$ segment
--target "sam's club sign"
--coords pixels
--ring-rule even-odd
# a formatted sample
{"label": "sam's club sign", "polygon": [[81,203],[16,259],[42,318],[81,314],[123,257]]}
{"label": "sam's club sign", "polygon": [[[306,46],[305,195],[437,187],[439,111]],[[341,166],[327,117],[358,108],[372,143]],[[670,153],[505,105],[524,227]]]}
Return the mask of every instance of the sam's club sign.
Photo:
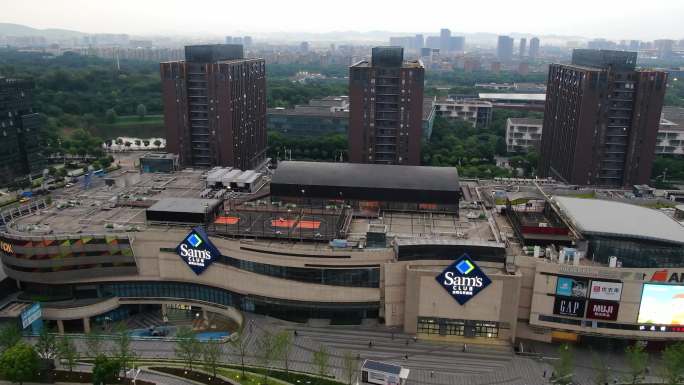
{"label": "sam's club sign", "polygon": [[485,288],[492,282],[470,258],[466,253],[464,255],[446,268],[441,274],[436,277],[437,282],[460,304],[463,305]]}
{"label": "sam's club sign", "polygon": [[202,274],[220,255],[219,251],[211,242],[205,231],[200,227],[194,227],[191,231],[177,247],[176,252],[194,272],[198,275]]}

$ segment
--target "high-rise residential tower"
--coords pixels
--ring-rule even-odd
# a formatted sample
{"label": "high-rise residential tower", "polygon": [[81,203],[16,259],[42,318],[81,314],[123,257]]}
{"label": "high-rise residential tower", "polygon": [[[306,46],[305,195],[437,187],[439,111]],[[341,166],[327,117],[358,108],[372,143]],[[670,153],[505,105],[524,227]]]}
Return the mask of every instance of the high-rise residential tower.
{"label": "high-rise residential tower", "polygon": [[535,59],[539,56],[540,42],[539,38],[535,37],[533,37],[530,41],[529,51],[529,55],[530,59]]}
{"label": "high-rise residential tower", "polygon": [[371,60],[360,61],[350,67],[349,86],[350,100],[349,145],[349,160],[354,163],[372,163],[420,165],[420,157],[424,79],[424,67],[421,61],[414,60],[404,61],[402,47],[374,47]]}
{"label": "high-rise residential tower", "polygon": [[244,169],[256,168],[264,160],[266,148],[266,76],[264,59],[244,58],[242,45],[217,44],[185,46],[185,60],[160,63],[165,121],[168,152],[179,154],[181,165],[199,167],[228,166]]}
{"label": "high-rise residential tower", "polygon": [[513,49],[514,39],[508,36],[499,36],[497,46],[497,58],[502,62],[510,62],[513,57]]}
{"label": "high-rise residential tower", "polygon": [[519,57],[522,58],[524,57],[526,53],[527,43],[527,39],[525,38],[521,38],[519,42]]}
{"label": "high-rise residential tower", "polygon": [[578,49],[573,51],[572,60],[570,65],[552,64],[549,69],[539,171],[541,176],[554,178],[572,184],[628,187],[649,182],[661,112],[666,88],[667,72],[635,69],[637,52]]}
{"label": "high-rise residential tower", "polygon": [[0,77],[0,185],[11,184],[19,180],[28,180],[29,176],[40,176],[47,165],[40,143],[40,131],[41,125],[39,115],[33,111],[32,98],[34,83],[29,80],[9,79]]}
{"label": "high-rise residential tower", "polygon": [[440,52],[444,54],[448,52],[449,51],[451,35],[451,31],[445,28],[440,30],[439,45]]}

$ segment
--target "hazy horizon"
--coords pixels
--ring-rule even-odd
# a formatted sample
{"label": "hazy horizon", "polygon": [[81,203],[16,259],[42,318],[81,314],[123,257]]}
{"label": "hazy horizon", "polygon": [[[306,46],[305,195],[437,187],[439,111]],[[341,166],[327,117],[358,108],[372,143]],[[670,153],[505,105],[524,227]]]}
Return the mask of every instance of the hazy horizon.
{"label": "hazy horizon", "polygon": [[[176,0],[148,0],[142,1],[120,0],[115,3],[81,0],[26,0],[9,4],[9,0],[0,0],[6,2],[0,22],[21,24],[40,29],[54,28],[74,30],[89,33],[124,33],[134,35],[212,35],[293,33],[321,33],[355,31],[361,32],[384,31],[400,33],[423,32],[437,33],[440,28],[450,28],[453,32],[506,34],[513,33],[545,35],[580,36],[591,38],[654,40],[661,38],[684,39],[684,27],[680,16],[684,14],[684,1],[651,0],[645,9],[642,1],[630,0],[610,0],[602,1],[576,0],[570,3],[551,3],[541,0],[519,0],[515,2],[495,0],[489,2],[447,3],[431,0],[407,4],[384,0],[372,2],[356,0],[349,0],[328,6],[300,0],[285,2],[266,0],[260,3],[237,3],[214,0],[208,0],[196,5]],[[377,17],[388,11],[391,17]]]}

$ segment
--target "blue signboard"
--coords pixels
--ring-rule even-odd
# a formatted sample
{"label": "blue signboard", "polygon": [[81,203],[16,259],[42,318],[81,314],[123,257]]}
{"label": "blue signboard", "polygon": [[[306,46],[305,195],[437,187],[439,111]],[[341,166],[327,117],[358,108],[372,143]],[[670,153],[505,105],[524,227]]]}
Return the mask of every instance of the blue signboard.
{"label": "blue signboard", "polygon": [[42,315],[42,309],[39,303],[34,303],[33,305],[22,311],[21,315],[20,315],[22,323],[22,328],[25,329],[33,324],[37,320],[41,319]]}
{"label": "blue signboard", "polygon": [[467,254],[464,255],[446,268],[441,274],[436,277],[437,282],[460,304],[463,305],[485,288],[491,284],[491,280],[487,277]]}
{"label": "blue signboard", "polygon": [[570,297],[576,297],[583,298],[587,297],[588,284],[588,280],[582,278],[568,277],[558,277],[557,282],[556,291],[556,295]]}
{"label": "blue signboard", "polygon": [[219,251],[212,243],[204,230],[199,226],[192,229],[191,231],[177,247],[176,252],[193,271],[198,275],[202,274],[220,255]]}

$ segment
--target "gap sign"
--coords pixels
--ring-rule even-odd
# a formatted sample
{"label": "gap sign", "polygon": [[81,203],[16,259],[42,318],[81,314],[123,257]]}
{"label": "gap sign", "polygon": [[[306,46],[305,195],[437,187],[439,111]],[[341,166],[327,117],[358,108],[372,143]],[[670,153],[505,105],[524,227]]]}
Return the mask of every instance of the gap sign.
{"label": "gap sign", "polygon": [[466,253],[464,255],[446,268],[441,274],[436,277],[437,282],[460,304],[463,305],[485,288],[492,282],[470,258]]}
{"label": "gap sign", "polygon": [[202,274],[220,255],[219,251],[212,243],[204,230],[199,226],[192,229],[190,233],[185,238],[176,248],[176,252],[193,271],[198,275]]}

